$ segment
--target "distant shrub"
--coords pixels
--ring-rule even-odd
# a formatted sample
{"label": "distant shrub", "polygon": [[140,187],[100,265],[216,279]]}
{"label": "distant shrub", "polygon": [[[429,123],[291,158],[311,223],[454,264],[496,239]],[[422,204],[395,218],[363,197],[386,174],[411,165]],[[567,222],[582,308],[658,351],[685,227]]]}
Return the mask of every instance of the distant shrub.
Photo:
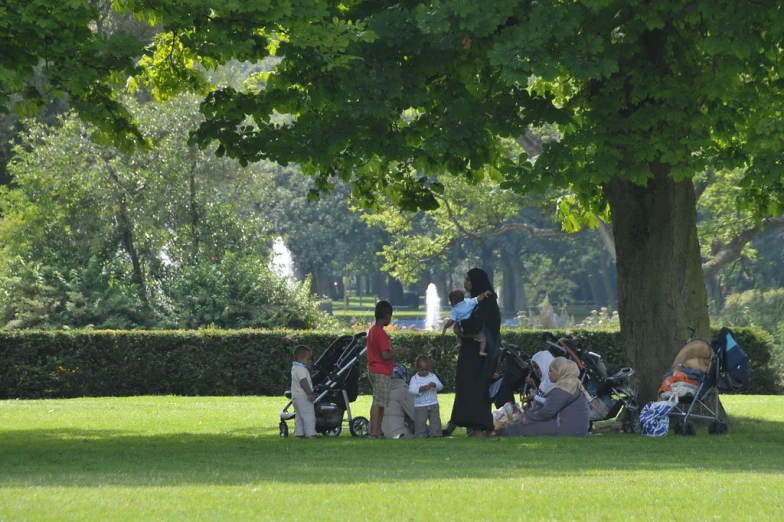
{"label": "distant shrub", "polygon": [[[154,394],[195,395],[280,395],[290,385],[291,351],[296,344],[303,344],[312,348],[316,357],[334,341],[338,334],[325,332],[278,330],[271,331],[243,330],[230,331],[206,329],[193,331],[24,331],[0,333],[0,398],[59,398],[89,396],[128,396]],[[455,338],[432,332],[401,332],[392,332],[393,346],[410,348],[411,353],[402,361],[411,367],[418,354],[430,355],[433,370],[444,383],[447,392],[454,391],[456,357],[452,350]],[[753,385],[749,393],[771,394],[778,392],[777,381],[782,370],[780,354],[774,353],[771,335],[757,329],[737,328],[737,341],[750,356]],[[583,340],[585,347],[602,355],[611,372],[624,366],[619,333],[610,331],[574,331]],[[519,346],[530,355],[544,348],[540,331],[513,330],[503,332],[504,339]],[[359,383],[364,394],[370,392],[367,380],[362,378]],[[364,374],[365,360],[360,365]]]}

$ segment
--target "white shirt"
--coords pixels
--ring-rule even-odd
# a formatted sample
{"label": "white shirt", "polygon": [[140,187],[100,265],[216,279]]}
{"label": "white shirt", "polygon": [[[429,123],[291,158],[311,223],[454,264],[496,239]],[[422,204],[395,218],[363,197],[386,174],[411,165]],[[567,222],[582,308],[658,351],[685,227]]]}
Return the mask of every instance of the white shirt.
{"label": "white shirt", "polygon": [[[409,393],[415,396],[414,407],[421,407],[438,405],[437,392],[443,390],[443,385],[434,373],[429,373],[423,377],[417,373],[410,379],[409,389]],[[435,389],[431,388],[424,392],[420,393],[419,388],[430,383],[435,383],[436,385]]]}
{"label": "white shirt", "polygon": [[306,367],[293,365],[291,372],[292,379],[291,388],[291,392],[292,398],[298,398],[307,397],[308,394],[305,392],[300,383],[301,379],[306,379],[312,390],[313,387],[309,371]]}

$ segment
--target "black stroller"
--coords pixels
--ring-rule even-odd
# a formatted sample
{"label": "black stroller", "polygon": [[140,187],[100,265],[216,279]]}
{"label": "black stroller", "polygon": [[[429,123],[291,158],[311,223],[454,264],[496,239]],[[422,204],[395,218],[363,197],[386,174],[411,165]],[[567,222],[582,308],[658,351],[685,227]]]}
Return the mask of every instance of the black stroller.
{"label": "black stroller", "polygon": [[499,379],[490,387],[490,394],[496,408],[500,408],[508,402],[515,402],[515,394],[519,394],[521,403],[526,393],[526,379],[531,373],[530,357],[518,346],[502,340],[498,360],[498,367]]}
{"label": "black stroller", "polygon": [[613,375],[609,376],[606,366],[600,355],[583,348],[579,339],[569,336],[557,338],[550,332],[545,332],[543,339],[549,347],[549,351],[555,356],[562,356],[574,361],[580,370],[580,379],[585,389],[592,398],[589,405],[591,413],[591,428],[594,421],[600,421],[618,418],[621,422],[622,430],[627,433],[640,433],[639,412],[639,407],[636,400],[636,395],[627,382],[635,374],[635,370],[627,367],[623,368]]}
{"label": "black stroller", "polygon": [[[366,346],[361,342],[366,335],[366,331],[353,335],[344,335],[335,340],[314,364],[311,379],[317,396],[314,406],[316,418],[316,432],[332,437],[339,436],[345,423],[353,437],[366,437],[369,433],[369,420],[363,416],[352,417],[350,405],[358,396],[359,359],[366,353]],[[294,419],[293,403],[290,399],[288,403],[280,413],[280,438],[288,437],[289,429],[286,421]],[[286,391],[283,395],[291,399],[291,391]]]}
{"label": "black stroller", "polygon": [[[695,393],[681,396],[669,415],[672,420],[677,419],[674,429],[675,433],[681,435],[696,435],[696,427],[688,419],[697,419],[711,421],[708,428],[709,434],[726,434],[728,430],[727,423],[721,417],[719,398],[719,392],[741,392],[750,386],[749,362],[748,357],[735,340],[732,330],[726,327],[721,328],[718,341],[710,346],[706,341],[692,340],[694,329],[690,327],[691,334],[687,343],[678,353],[673,363],[671,371],[687,371],[699,384]],[[694,410],[699,407],[699,413]]]}

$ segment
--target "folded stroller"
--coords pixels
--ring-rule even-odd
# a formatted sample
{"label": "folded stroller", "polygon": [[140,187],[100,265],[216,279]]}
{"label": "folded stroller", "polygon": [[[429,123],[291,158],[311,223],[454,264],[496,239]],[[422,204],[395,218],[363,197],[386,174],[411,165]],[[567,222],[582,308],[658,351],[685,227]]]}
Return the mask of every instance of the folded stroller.
{"label": "folded stroller", "polygon": [[595,421],[617,419],[621,421],[622,430],[627,433],[640,433],[639,408],[636,399],[636,395],[627,382],[635,374],[635,370],[629,367],[623,368],[610,377],[605,364],[600,355],[584,349],[579,339],[569,336],[557,338],[550,332],[545,332],[543,339],[547,344],[551,353],[555,356],[561,356],[574,361],[580,370],[580,379],[585,389],[591,397],[590,403],[591,427]]}
{"label": "folded stroller", "polygon": [[[344,425],[348,426],[351,434],[356,437],[366,437],[369,433],[369,423],[366,417],[353,417],[349,406],[358,396],[359,359],[365,354],[366,348],[362,342],[367,332],[362,332],[355,335],[344,335],[335,340],[321,355],[313,365],[311,377],[316,397],[314,404],[317,432],[332,437],[340,435]],[[282,438],[287,437],[289,432],[287,421],[295,419],[296,414],[293,410],[293,402],[290,400],[280,414],[279,433]],[[291,391],[286,391],[283,395],[291,400]]]}
{"label": "folded stroller", "polygon": [[[678,404],[670,411],[671,421],[675,419],[674,432],[680,435],[696,435],[695,425],[688,419],[697,419],[711,421],[708,430],[710,434],[725,434],[728,430],[726,420],[720,418],[721,414],[719,399],[719,392],[737,392],[745,390],[750,384],[748,356],[744,353],[735,340],[733,332],[728,327],[723,327],[720,332],[718,341],[712,345],[702,340],[692,340],[691,335],[685,346],[679,350],[669,373],[665,375],[665,381],[677,372],[682,372],[697,383],[696,390],[679,396]],[[662,384],[661,392],[666,391],[666,385]],[[692,337],[695,329],[690,328]]]}

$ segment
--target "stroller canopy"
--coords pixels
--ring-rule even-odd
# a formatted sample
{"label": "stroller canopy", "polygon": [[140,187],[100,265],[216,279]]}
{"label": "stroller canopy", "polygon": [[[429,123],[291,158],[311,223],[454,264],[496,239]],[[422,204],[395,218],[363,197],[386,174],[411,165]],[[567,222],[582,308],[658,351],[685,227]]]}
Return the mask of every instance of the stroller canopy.
{"label": "stroller canopy", "polygon": [[688,343],[681,348],[672,364],[671,371],[680,371],[684,368],[696,370],[702,373],[706,373],[710,365],[710,361],[713,354],[710,344],[705,341],[700,340],[696,340]]}
{"label": "stroller canopy", "polygon": [[737,389],[739,384],[747,388],[751,385],[748,355],[742,350],[735,340],[733,332],[728,327],[723,327],[720,332],[718,341],[715,346],[719,360],[721,377],[729,376],[733,379],[726,379],[720,380],[720,385],[724,385],[731,389]]}

